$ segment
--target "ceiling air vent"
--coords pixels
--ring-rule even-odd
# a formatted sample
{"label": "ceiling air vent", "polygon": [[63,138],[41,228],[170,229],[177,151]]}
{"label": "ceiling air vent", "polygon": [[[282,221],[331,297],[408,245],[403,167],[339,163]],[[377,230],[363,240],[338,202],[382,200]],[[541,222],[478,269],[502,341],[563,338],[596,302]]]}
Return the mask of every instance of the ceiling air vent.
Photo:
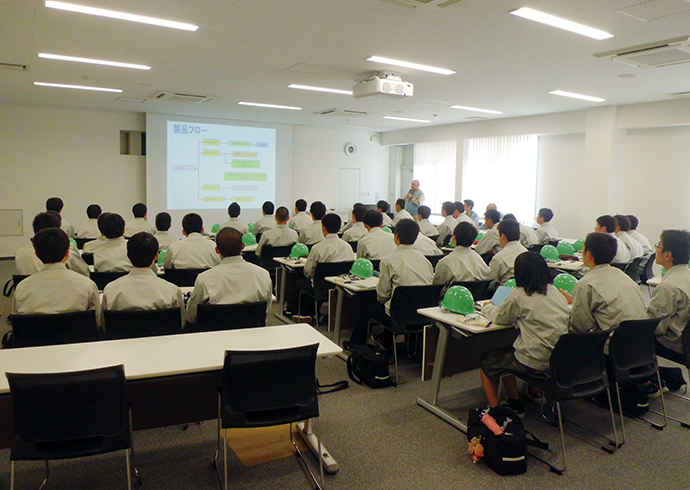
{"label": "ceiling air vent", "polygon": [[182,93],[172,92],[160,92],[152,98],[155,100],[161,100],[181,102],[188,102],[202,104],[215,99],[215,97],[209,96]]}
{"label": "ceiling air vent", "polygon": [[690,36],[686,36],[653,43],[613,51],[593,55],[599,58],[606,58],[626,65],[640,68],[661,67],[690,62]]}
{"label": "ceiling air vent", "polygon": [[444,8],[456,3],[458,3],[463,0],[381,0],[383,2],[408,8],[412,9],[415,8],[420,8],[437,7]]}
{"label": "ceiling air vent", "polygon": [[346,118],[361,117],[369,115],[367,112],[358,111],[341,109],[335,108],[315,112],[316,115],[327,116],[339,117]]}

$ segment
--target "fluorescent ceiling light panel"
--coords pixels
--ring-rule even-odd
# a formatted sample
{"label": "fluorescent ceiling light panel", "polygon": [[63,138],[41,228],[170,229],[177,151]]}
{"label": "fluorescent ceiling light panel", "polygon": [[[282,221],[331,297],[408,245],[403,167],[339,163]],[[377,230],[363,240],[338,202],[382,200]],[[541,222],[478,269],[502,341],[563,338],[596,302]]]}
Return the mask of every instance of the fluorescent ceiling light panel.
{"label": "fluorescent ceiling light panel", "polygon": [[614,37],[612,34],[571,21],[529,8],[524,7],[509,13],[517,16],[551,26],[589,37],[598,40],[608,39]]}
{"label": "fluorescent ceiling light panel", "polygon": [[498,115],[503,114],[503,112],[492,110],[477,108],[465,106],[455,105],[454,105],[450,107],[450,108],[470,111],[484,113],[492,114],[496,114]]}
{"label": "fluorescent ceiling light panel", "polygon": [[51,54],[43,53],[39,53],[37,57],[41,58],[86,63],[110,66],[143,70],[151,70],[150,66],[118,62],[84,58]]}
{"label": "fluorescent ceiling light panel", "polygon": [[381,57],[377,56],[373,56],[366,59],[368,61],[403,67],[415,69],[439,74],[446,75],[451,75],[457,73],[451,70],[420,64],[398,60]]}
{"label": "fluorescent ceiling light panel", "polygon": [[604,102],[605,99],[597,97],[568,92],[560,90],[556,90],[548,92],[549,94],[567,97],[579,99],[594,102]]}
{"label": "fluorescent ceiling light panel", "polygon": [[46,7],[73,12],[93,15],[154,25],[159,26],[180,29],[190,31],[196,31],[198,26],[184,23],[155,18],[103,9],[54,1],[48,0],[44,3]]}
{"label": "fluorescent ceiling light panel", "polygon": [[258,107],[269,108],[281,109],[294,110],[302,110],[302,108],[300,107],[288,106],[268,104],[261,103],[245,102],[238,102],[238,105],[254,106]]}
{"label": "fluorescent ceiling light panel", "polygon": [[347,95],[352,95],[353,93],[352,91],[335,89],[320,87],[308,86],[295,84],[291,84],[287,86],[289,88],[314,91],[331,93]]}
{"label": "fluorescent ceiling light panel", "polygon": [[88,86],[74,85],[60,84],[40,82],[34,82],[34,85],[39,86],[74,89],[85,90],[97,91],[110,92],[120,93],[123,91],[119,89],[105,88]]}
{"label": "fluorescent ceiling light panel", "polygon": [[415,119],[411,118],[407,118],[388,116],[383,116],[383,119],[395,120],[413,122],[429,123],[432,121],[427,120]]}

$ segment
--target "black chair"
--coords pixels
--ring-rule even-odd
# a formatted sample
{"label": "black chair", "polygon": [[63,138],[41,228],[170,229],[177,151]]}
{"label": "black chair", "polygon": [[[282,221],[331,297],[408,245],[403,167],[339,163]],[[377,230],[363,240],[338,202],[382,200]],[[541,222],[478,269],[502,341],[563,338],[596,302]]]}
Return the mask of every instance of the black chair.
{"label": "black chair", "polygon": [[625,269],[624,272],[634,281],[638,284],[640,284],[641,280],[639,271],[641,263],[646,258],[642,257],[639,257],[632,260]]}
{"label": "black chair", "polygon": [[434,267],[435,268],[438,263],[444,256],[442,253],[441,255],[437,255],[425,256],[426,259],[431,263],[432,267]]}
{"label": "black chair", "polygon": [[255,234],[257,245],[260,241],[263,233],[257,233],[259,234]]}
{"label": "black chair", "polygon": [[14,274],[12,276],[12,280],[6,282],[3,288],[3,295],[6,297],[10,297],[13,293],[19,283],[29,275],[24,275]]}
{"label": "black chair", "polygon": [[79,250],[83,250],[84,244],[93,241],[97,239],[91,238],[75,238],[76,244],[77,242],[77,247]]}
{"label": "black chair", "polygon": [[[318,450],[321,475],[321,485],[309,468],[293,438],[292,423],[312,418],[316,424],[319,412],[316,377],[316,360],[319,344],[305,346],[287,349],[260,351],[226,351],[222,376],[222,385],[219,394],[218,447],[213,461],[224,489],[228,489],[227,443],[223,443],[224,465],[224,479],[221,478],[218,462],[221,442],[220,433],[222,427],[225,438],[228,428],[253,428],[289,424],[290,438],[295,448],[297,456],[304,465],[317,488],[322,489],[324,481],[323,472],[322,450]],[[322,447],[317,435],[317,447]]]}
{"label": "black chair", "polygon": [[[619,445],[604,356],[604,346],[612,330],[600,331],[577,333],[569,333],[560,337],[550,357],[550,369],[551,380],[535,379],[516,372],[511,373],[547,393],[555,402],[561,441],[562,459],[562,468],[558,468],[544,460],[538,459],[549,465],[552,471],[561,475],[566,470],[566,454],[563,421],[561,411],[561,402],[574,399],[589,398],[606,390],[608,397],[609,407],[614,435],[614,442],[602,436],[608,444],[618,449]],[[603,444],[602,449],[608,452],[614,451]],[[547,418],[543,412],[544,404],[542,404],[542,417]]]}
{"label": "black chair", "polygon": [[[670,349],[665,349],[666,352],[661,352],[657,351],[657,355],[683,365],[687,368],[690,368],[690,321],[684,328],[681,337],[683,353],[682,355],[675,353],[668,352]],[[667,414],[667,418],[681,423],[681,427],[690,428],[690,423],[675,417],[673,417]],[[671,392],[667,394],[669,395],[686,401],[690,401],[690,397]],[[687,394],[687,384],[684,392]]]}
{"label": "black chair", "polygon": [[643,261],[644,265],[640,264],[640,281],[642,285],[647,285],[647,281],[654,277],[653,268],[655,261],[655,254],[649,256]]}
{"label": "black chair", "polygon": [[11,467],[10,488],[15,489],[15,461],[44,460],[46,464],[46,476],[41,488],[46,484],[49,478],[49,460],[77,458],[124,450],[126,455],[128,490],[132,488],[131,479],[132,437],[130,411],[127,396],[124,366],[120,365],[91,370],[62,373],[38,374],[26,374],[6,373],[10,388],[13,424],[10,454]]}
{"label": "black chair", "polygon": [[122,311],[110,310],[104,310],[105,329],[102,337],[107,340],[145,337],[177,334],[182,333],[182,319],[180,308],[169,308],[153,310],[126,310]]}
{"label": "black chair", "polygon": [[541,250],[545,244],[534,244],[527,247],[527,250],[530,252],[540,253]]}
{"label": "black chair", "polygon": [[221,304],[200,304],[197,308],[197,317],[196,326],[192,328],[197,332],[208,331],[228,330],[266,326],[267,302],[256,302],[254,303],[247,303],[223,305]]}
{"label": "black chair", "polygon": [[328,291],[335,288],[335,285],[325,281],[325,277],[336,276],[349,273],[352,267],[354,261],[345,261],[343,262],[325,262],[317,263],[314,274],[313,283],[313,291],[305,290],[300,290],[298,300],[298,314],[301,318],[301,310],[302,296],[306,295],[310,297],[314,300],[315,305],[316,327],[319,328],[319,313],[320,305],[328,301]]}
{"label": "black chair", "polygon": [[13,274],[12,276],[13,280],[14,287],[16,288],[17,285],[23,280],[28,277],[30,276],[28,275]]}
{"label": "black chair", "polygon": [[561,240],[559,239],[551,239],[548,244],[553,245],[551,246],[557,247],[557,246]]}
{"label": "black chair", "polygon": [[272,259],[278,257],[286,257],[290,255],[293,245],[281,246],[264,245],[261,250],[260,265],[269,272],[275,284],[276,269],[278,268],[279,264]]}
{"label": "black chair", "polygon": [[380,259],[369,259],[373,266],[375,271],[379,271],[380,263]]}
{"label": "black chair", "polygon": [[97,328],[95,310],[88,311],[51,314],[13,315],[12,320],[12,347],[26,347],[88,342],[97,340]]}
{"label": "black chair", "polygon": [[611,263],[610,265],[619,269],[624,272],[625,272],[628,266],[631,262],[627,262],[623,263]]}
{"label": "black chair", "polygon": [[197,276],[208,269],[165,269],[165,273],[162,277],[166,280],[180,287],[193,287],[195,283]]}
{"label": "black chair", "polygon": [[441,247],[448,247],[451,239],[452,239],[452,233],[451,235],[447,235],[443,240],[440,246]]}
{"label": "black chair", "polygon": [[99,291],[103,291],[106,285],[111,282],[115,280],[128,274],[128,272],[101,272],[95,271],[90,273],[91,280],[95,282],[97,286]]}
{"label": "black chair", "polygon": [[491,299],[492,295],[489,291],[489,285],[494,281],[490,280],[484,281],[460,281],[452,283],[451,287],[457,285],[466,287],[472,294],[474,300],[479,301],[489,299]]}
{"label": "black chair", "polygon": [[358,242],[356,241],[350,241],[352,242],[347,242],[350,246],[351,247],[353,252],[356,253],[357,251]]}
{"label": "black chair", "polygon": [[87,265],[89,265],[93,266],[94,264],[94,257],[93,253],[82,253],[81,257]]}

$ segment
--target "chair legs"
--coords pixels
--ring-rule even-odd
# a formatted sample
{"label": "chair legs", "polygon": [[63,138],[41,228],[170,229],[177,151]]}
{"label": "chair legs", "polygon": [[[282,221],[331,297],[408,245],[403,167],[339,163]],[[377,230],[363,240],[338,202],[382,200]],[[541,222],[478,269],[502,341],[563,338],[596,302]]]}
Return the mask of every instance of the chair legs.
{"label": "chair legs", "polygon": [[296,455],[308,473],[312,481],[318,490],[323,490],[324,485],[323,450],[318,433],[318,419],[312,419],[308,422],[316,424],[316,429],[314,432],[317,440],[318,454],[317,461],[320,468],[320,477],[321,483],[319,483],[303,456],[302,452],[294,440],[293,427],[293,423],[289,424],[290,438],[292,444],[296,452]]}

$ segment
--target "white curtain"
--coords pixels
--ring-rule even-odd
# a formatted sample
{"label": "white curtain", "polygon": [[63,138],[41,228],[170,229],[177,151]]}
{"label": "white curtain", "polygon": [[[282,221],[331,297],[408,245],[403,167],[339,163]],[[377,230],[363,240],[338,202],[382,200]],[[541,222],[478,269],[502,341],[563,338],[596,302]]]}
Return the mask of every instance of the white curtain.
{"label": "white curtain", "polygon": [[420,181],[420,187],[425,195],[424,205],[430,207],[433,214],[440,214],[443,201],[455,201],[456,150],[456,141],[439,142],[414,144],[413,174],[415,179]]}

